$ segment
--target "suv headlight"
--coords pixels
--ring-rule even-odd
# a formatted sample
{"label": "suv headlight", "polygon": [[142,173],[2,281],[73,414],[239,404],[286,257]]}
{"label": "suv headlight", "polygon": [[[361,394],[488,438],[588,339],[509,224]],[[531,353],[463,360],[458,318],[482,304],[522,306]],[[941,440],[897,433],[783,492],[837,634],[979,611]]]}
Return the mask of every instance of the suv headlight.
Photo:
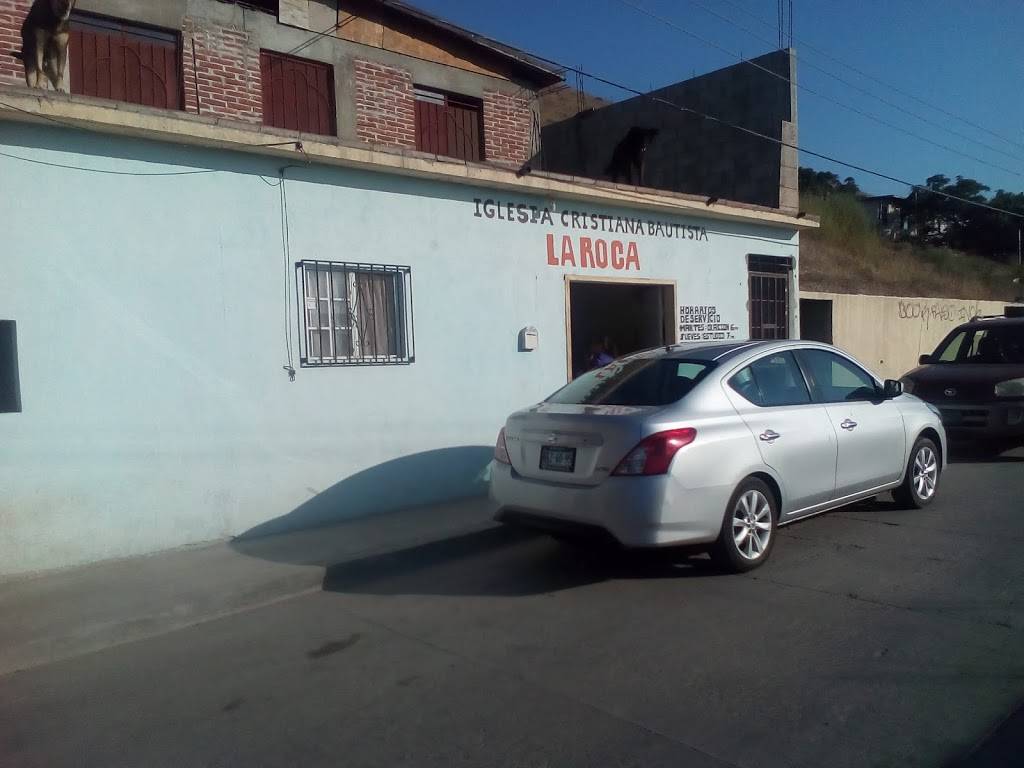
{"label": "suv headlight", "polygon": [[994,392],[997,397],[1024,397],[1024,378],[1018,378],[996,383]]}

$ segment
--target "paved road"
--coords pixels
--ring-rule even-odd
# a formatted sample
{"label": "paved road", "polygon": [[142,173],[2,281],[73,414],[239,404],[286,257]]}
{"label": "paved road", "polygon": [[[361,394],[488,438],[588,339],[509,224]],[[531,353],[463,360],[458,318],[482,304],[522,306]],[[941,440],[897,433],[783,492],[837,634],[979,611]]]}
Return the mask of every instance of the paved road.
{"label": "paved road", "polygon": [[[1024,687],[1024,457],[995,463],[953,465],[946,475],[941,500],[925,511],[905,512],[882,502],[832,513],[783,529],[771,563],[752,575],[725,576],[671,560],[582,551],[538,537],[498,529],[339,567],[330,573],[323,592],[0,679],[0,764],[7,766],[417,766],[615,767],[954,766],[1021,705]],[[963,765],[1007,765],[1008,754],[1023,759],[1005,741],[1024,729],[1019,713]]]}

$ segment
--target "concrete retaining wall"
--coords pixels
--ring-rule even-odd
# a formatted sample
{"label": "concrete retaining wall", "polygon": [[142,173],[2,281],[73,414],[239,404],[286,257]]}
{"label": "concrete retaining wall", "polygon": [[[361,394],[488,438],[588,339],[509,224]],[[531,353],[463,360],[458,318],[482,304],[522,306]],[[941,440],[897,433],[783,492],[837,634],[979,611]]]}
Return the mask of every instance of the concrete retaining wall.
{"label": "concrete retaining wall", "polygon": [[934,298],[919,298],[826,293],[801,291],[801,299],[832,300],[832,328],[834,344],[856,356],[880,375],[890,378],[898,378],[916,366],[919,355],[931,353],[951,329],[977,315],[996,315],[1004,313],[1005,302]]}

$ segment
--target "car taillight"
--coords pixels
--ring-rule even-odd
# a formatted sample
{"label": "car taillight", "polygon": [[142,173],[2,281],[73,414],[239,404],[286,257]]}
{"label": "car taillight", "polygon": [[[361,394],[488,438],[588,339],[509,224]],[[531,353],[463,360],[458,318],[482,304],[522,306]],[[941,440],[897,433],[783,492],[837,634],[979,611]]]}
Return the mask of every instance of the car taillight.
{"label": "car taillight", "polygon": [[494,459],[499,462],[505,464],[512,464],[509,456],[505,439],[505,430],[503,426],[499,431],[494,450]]}
{"label": "car taillight", "polygon": [[663,474],[667,472],[676,453],[683,447],[693,442],[696,436],[696,430],[692,428],[682,428],[656,433],[646,438],[630,451],[614,470],[613,475],[626,476],[654,475]]}

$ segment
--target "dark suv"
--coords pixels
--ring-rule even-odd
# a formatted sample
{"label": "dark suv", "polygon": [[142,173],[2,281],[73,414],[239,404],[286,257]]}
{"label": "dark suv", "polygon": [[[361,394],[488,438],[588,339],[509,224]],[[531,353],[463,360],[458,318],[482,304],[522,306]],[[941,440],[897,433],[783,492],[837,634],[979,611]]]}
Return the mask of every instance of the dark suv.
{"label": "dark suv", "polygon": [[902,379],[904,390],[940,408],[942,420],[951,440],[973,441],[989,452],[996,453],[1024,445],[1024,307],[1007,307],[1005,316],[977,318],[954,329],[938,346],[933,354],[921,356],[919,367],[906,374]]}

